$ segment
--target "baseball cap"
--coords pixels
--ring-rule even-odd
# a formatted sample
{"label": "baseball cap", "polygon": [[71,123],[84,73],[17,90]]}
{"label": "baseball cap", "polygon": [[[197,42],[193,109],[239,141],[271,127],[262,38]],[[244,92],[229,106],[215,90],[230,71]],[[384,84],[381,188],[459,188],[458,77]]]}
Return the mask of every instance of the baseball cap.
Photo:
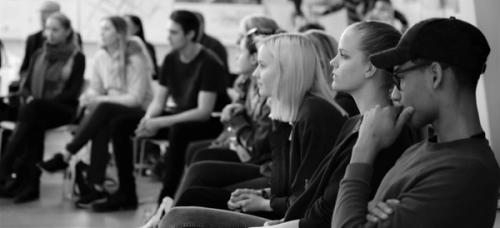
{"label": "baseball cap", "polygon": [[420,58],[428,60],[442,62],[478,74],[483,73],[486,67],[486,62],[490,49],[487,40],[481,31],[473,25],[453,17],[449,18],[433,18],[424,20],[416,24],[404,33],[396,47],[371,55],[370,60],[376,67],[384,69],[393,69],[394,66],[401,65],[408,61]]}

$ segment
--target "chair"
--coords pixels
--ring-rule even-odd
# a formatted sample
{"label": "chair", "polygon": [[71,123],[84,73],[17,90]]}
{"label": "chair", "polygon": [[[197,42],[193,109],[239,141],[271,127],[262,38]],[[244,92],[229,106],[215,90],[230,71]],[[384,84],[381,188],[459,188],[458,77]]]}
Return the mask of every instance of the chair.
{"label": "chair", "polygon": [[169,146],[169,141],[165,139],[161,139],[145,138],[132,137],[133,147],[133,153],[134,165],[135,171],[139,174],[141,174],[144,170],[148,168],[152,168],[152,165],[146,163],[145,158],[146,149],[146,144],[149,143],[153,144],[159,147],[160,149],[160,154],[163,156],[166,152]]}

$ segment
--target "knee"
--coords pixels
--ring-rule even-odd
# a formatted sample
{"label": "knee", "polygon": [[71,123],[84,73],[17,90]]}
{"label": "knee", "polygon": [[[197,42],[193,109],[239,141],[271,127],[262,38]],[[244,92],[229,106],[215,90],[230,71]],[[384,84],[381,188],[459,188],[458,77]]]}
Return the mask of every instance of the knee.
{"label": "knee", "polygon": [[198,211],[195,207],[174,207],[167,213],[160,223],[160,227],[164,228],[185,227],[192,227],[188,224],[194,225],[196,218],[200,216],[199,212]]}

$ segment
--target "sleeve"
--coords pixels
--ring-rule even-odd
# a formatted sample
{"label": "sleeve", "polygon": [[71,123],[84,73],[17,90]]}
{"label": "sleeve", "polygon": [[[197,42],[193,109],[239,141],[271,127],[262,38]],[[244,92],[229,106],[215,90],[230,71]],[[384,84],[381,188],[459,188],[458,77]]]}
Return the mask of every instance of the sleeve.
{"label": "sleeve", "polygon": [[200,91],[214,92],[216,93],[221,92],[225,89],[226,82],[225,84],[226,73],[227,74],[220,62],[214,59],[210,54],[206,53],[207,59],[203,63],[200,70],[201,78],[201,82]]}
{"label": "sleeve", "polygon": [[149,54],[150,55],[153,66],[153,71],[152,78],[153,80],[157,80],[158,78],[158,68],[156,54],[155,49],[153,45],[149,43],[145,43]]}
{"label": "sleeve", "polygon": [[158,76],[159,84],[164,86],[168,88],[170,83],[169,70],[173,70],[170,68],[172,68],[170,63],[173,59],[170,56],[173,54],[169,53],[164,58],[163,62],[161,66],[160,71]]}
{"label": "sleeve", "polygon": [[285,214],[289,206],[288,199],[290,197],[283,197],[271,196],[270,201],[270,205],[273,210],[276,214],[283,215]]}
{"label": "sleeve", "polygon": [[150,77],[149,73],[152,73],[147,68],[146,63],[143,58],[138,55],[133,55],[128,58],[130,63],[127,67],[127,93],[133,96],[137,106],[141,106],[150,89]]}
{"label": "sleeve", "polygon": [[356,140],[352,140],[351,145],[345,147],[341,154],[341,156],[337,161],[337,158],[335,164],[330,164],[335,166],[335,170],[331,176],[328,181],[328,185],[325,189],[320,197],[314,201],[310,208],[307,209],[306,215],[299,220],[299,228],[329,227],[331,224],[331,218],[334,208],[339,188],[340,182],[345,173],[345,169],[349,163],[351,154],[350,152],[355,141]]}
{"label": "sleeve", "polygon": [[291,176],[292,184],[292,193],[302,193],[307,184],[307,181],[324,158],[327,153],[331,151],[343,125],[346,120],[336,108],[323,100],[312,100],[308,102],[304,102],[304,115],[298,121],[292,140],[291,174],[295,174],[295,176]]}
{"label": "sleeve", "polygon": [[270,110],[268,106],[264,104],[259,115],[254,122],[251,122],[248,127],[242,128],[237,132],[238,139],[243,146],[249,151],[252,158],[251,161],[258,162],[262,159],[265,154],[269,154],[271,153],[267,137],[268,138],[271,131],[271,127],[272,123],[270,118],[268,117]]}
{"label": "sleeve", "polygon": [[425,174],[420,174],[417,181],[406,191],[396,196],[400,202],[388,219],[373,223],[366,221],[367,207],[369,200],[372,166],[365,164],[355,163],[348,166],[345,176],[341,183],[336,206],[332,221],[332,227],[378,227],[382,228],[395,227],[415,228],[420,227],[489,227],[493,225],[496,214],[496,205],[498,186],[497,181],[487,176],[496,176],[486,172],[476,164],[471,164],[469,160],[460,165],[450,165],[438,167]]}
{"label": "sleeve", "polygon": [[86,62],[85,61],[85,56],[79,52],[74,57],[72,69],[70,76],[67,81],[64,87],[62,92],[54,99],[64,102],[70,101],[77,100],[82,90],[84,79],[84,74]]}
{"label": "sleeve", "polygon": [[27,43],[25,49],[25,53],[20,69],[20,73],[22,77],[24,72],[28,70],[30,61],[35,50],[35,36],[31,35],[30,35],[27,40]]}
{"label": "sleeve", "polygon": [[92,71],[92,73],[90,77],[89,82],[88,90],[90,90],[98,94],[106,94],[102,79],[103,76],[100,71],[98,61],[99,63],[99,55],[98,53],[94,59]]}

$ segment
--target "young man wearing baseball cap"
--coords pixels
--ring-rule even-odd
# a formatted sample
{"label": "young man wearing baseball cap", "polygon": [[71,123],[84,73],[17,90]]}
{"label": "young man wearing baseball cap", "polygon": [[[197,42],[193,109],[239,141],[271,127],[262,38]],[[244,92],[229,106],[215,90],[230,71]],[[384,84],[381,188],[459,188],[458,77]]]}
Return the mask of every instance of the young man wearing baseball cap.
{"label": "young man wearing baseball cap", "polygon": [[[500,172],[494,156],[480,124],[476,103],[475,89],[480,75],[484,72],[486,62],[490,49],[486,39],[479,29],[466,22],[453,18],[436,18],[425,20],[416,24],[405,33],[396,47],[371,56],[370,61],[378,68],[393,70],[395,87],[392,96],[399,107],[374,108],[364,115],[358,139],[353,150],[351,160],[341,185],[332,221],[332,227],[478,227],[492,227],[495,221],[497,196],[499,185]],[[370,184],[373,160],[381,149],[392,144],[404,124],[421,127],[431,124],[435,131],[435,135],[407,149],[392,169],[386,174],[373,199],[369,203]]]}

